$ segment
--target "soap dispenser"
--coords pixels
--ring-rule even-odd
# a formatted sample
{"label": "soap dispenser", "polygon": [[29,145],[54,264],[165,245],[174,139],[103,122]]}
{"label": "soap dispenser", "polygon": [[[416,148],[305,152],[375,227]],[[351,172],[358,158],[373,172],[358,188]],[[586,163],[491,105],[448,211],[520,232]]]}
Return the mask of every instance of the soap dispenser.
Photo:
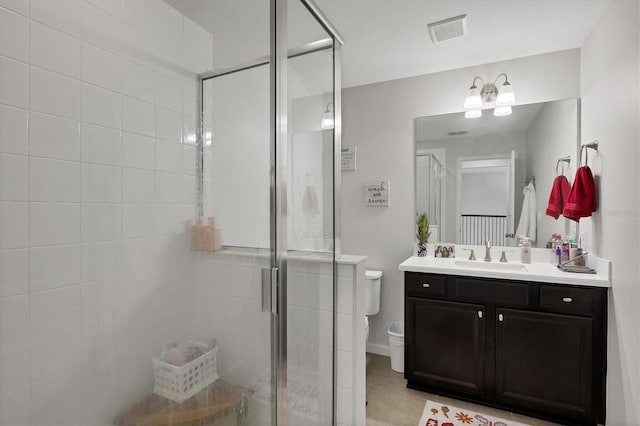
{"label": "soap dispenser", "polygon": [[521,236],[520,236],[521,258],[521,262],[526,264],[530,264],[531,262],[531,238],[523,235]]}

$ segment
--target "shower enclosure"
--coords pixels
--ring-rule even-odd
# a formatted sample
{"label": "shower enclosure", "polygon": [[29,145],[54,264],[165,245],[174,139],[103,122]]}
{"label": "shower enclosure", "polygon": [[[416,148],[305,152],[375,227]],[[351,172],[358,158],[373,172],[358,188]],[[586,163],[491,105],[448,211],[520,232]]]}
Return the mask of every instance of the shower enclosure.
{"label": "shower enclosure", "polygon": [[[35,0],[0,3],[0,24],[12,29],[12,43],[0,43],[0,425],[33,424],[174,424],[323,425],[336,423],[336,259],[340,254],[339,209],[341,125],[340,103],[340,36],[311,0],[230,1],[226,0]],[[186,385],[176,386],[169,372],[186,366]],[[324,111],[330,110],[334,124],[320,126]]]}
{"label": "shower enclosure", "polygon": [[416,155],[416,208],[418,214],[426,213],[429,220],[430,228],[430,236],[429,241],[438,242],[442,242],[441,228],[443,229],[443,179],[444,173],[442,165],[436,156],[432,153],[421,152],[419,149]]}

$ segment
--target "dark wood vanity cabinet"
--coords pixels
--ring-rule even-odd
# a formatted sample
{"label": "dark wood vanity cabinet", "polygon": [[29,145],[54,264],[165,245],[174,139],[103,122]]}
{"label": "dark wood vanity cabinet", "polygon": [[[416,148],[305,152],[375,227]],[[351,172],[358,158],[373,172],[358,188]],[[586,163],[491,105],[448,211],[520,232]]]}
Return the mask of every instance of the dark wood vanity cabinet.
{"label": "dark wood vanity cabinet", "polygon": [[485,306],[472,304],[412,297],[407,297],[408,322],[412,331],[405,336],[411,341],[406,343],[407,365],[411,365],[411,373],[422,383],[431,387],[436,387],[471,396],[479,396],[484,394],[484,377],[485,323],[481,317]]}
{"label": "dark wood vanity cabinet", "polygon": [[405,272],[405,375],[408,387],[470,400],[567,424],[605,424],[606,320],[607,288],[600,288]]}

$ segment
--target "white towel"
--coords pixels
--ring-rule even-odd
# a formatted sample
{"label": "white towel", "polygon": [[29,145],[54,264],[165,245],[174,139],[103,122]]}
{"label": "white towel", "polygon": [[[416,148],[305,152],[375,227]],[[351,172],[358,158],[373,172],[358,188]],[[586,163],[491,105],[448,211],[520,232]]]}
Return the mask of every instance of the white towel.
{"label": "white towel", "polygon": [[516,239],[523,235],[530,237],[532,244],[536,239],[536,191],[532,181],[524,187],[523,191],[524,197],[522,209],[518,226],[515,235]]}

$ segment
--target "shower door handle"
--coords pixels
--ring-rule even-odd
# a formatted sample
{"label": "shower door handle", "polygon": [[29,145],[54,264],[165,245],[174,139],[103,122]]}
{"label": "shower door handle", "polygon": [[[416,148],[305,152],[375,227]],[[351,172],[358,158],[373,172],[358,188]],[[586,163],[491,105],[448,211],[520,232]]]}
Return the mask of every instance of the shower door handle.
{"label": "shower door handle", "polygon": [[278,285],[278,276],[279,272],[278,268],[274,267],[272,268],[264,268],[261,270],[262,274],[262,312],[266,312],[270,311],[274,314],[278,314],[278,295],[277,291]]}

